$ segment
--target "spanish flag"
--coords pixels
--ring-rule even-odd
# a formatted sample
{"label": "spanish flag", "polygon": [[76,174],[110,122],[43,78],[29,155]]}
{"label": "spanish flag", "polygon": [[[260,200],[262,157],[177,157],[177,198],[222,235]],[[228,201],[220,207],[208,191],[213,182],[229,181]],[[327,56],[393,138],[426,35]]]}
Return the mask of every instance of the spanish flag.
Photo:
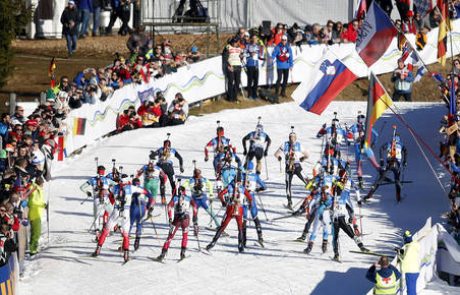
{"label": "spanish flag", "polygon": [[370,79],[368,98],[367,113],[366,120],[365,137],[364,146],[367,148],[371,146],[372,140],[372,129],[375,123],[389,107],[394,103],[376,76],[371,72]]}
{"label": "spanish flag", "polygon": [[83,135],[85,134],[86,124],[86,119],[84,118],[74,118],[73,131],[73,135]]}
{"label": "spanish flag", "polygon": [[447,49],[447,33],[451,28],[449,16],[448,0],[437,0],[437,5],[441,15],[441,21],[439,25],[438,40],[438,48],[437,57],[442,66],[445,66],[446,61]]}

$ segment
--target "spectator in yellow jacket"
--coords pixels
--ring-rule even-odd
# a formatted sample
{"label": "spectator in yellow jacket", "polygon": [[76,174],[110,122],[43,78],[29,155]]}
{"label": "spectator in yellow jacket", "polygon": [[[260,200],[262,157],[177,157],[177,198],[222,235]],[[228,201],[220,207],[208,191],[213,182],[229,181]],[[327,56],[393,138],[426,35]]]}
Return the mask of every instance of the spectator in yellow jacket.
{"label": "spectator in yellow jacket", "polygon": [[404,234],[404,246],[399,250],[399,254],[398,256],[401,262],[401,271],[405,278],[407,294],[410,295],[417,295],[416,289],[417,281],[419,275],[421,262],[420,255],[420,245],[417,240],[413,240],[411,232],[407,230]]}
{"label": "spectator in yellow jacket", "polygon": [[29,196],[28,202],[29,212],[29,219],[31,228],[30,249],[30,255],[34,255],[38,253],[39,240],[41,235],[41,222],[43,213],[43,209],[47,207],[47,204],[44,199],[44,191],[43,187],[44,181],[42,177],[36,179],[35,183],[33,183],[31,188],[32,192]]}

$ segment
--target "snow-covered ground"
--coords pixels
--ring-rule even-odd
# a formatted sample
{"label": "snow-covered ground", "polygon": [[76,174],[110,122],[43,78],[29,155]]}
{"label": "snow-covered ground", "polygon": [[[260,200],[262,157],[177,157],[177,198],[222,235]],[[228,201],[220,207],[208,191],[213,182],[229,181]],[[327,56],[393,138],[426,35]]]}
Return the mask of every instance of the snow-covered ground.
{"label": "snow-covered ground", "polygon": [[[295,126],[298,138],[311,153],[309,161],[304,167],[304,171],[311,175],[311,168],[319,156],[321,141],[314,137],[323,123],[330,123],[333,111],[337,111],[341,122],[351,123],[359,110],[365,112],[366,104],[362,102],[333,102],[321,117],[303,111],[294,103],[267,106],[243,110],[229,110],[201,117],[193,117],[183,126],[160,129],[145,129],[128,132],[109,138],[88,149],[55,172],[49,189],[51,201],[51,243],[37,258],[27,263],[27,270],[20,284],[21,294],[260,294],[364,294],[373,286],[365,278],[365,272],[376,257],[348,253],[357,249],[354,242],[342,234],[340,240],[343,263],[332,262],[332,247],[322,256],[318,241],[311,255],[301,253],[307,245],[291,241],[300,235],[305,222],[304,217],[286,219],[267,224],[263,211],[259,209],[259,217],[262,221],[266,246],[263,250],[255,243],[256,233],[252,223],[248,231],[248,247],[244,254],[237,254],[236,223],[231,222],[227,231],[231,237],[222,237],[210,256],[198,252],[196,239],[190,234],[188,254],[192,256],[179,264],[180,231],[173,242],[164,265],[148,259],[159,255],[167,233],[163,207],[154,210],[163,214],[155,219],[159,235],[155,236],[150,223],[146,227],[139,251],[131,253],[132,260],[123,267],[121,254],[117,251],[121,238],[116,234],[108,238],[99,258],[89,258],[96,245],[87,231],[92,221],[92,203],[79,204],[86,196],[80,192],[79,186],[95,173],[95,156],[99,157],[99,162],[111,168],[111,159],[115,158],[130,174],[147,162],[149,151],[162,145],[167,132],[171,132],[172,145],[181,153],[185,161],[185,175],[192,174],[192,160],[196,160],[205,175],[212,178],[212,164],[203,160],[203,146],[215,135],[216,119],[221,121],[228,137],[241,153],[241,138],[255,127],[258,116],[262,116],[262,121],[273,142],[268,159],[269,178],[267,182],[269,191],[261,195],[269,219],[286,214],[284,186],[284,174],[280,173],[279,162],[271,155],[287,137],[291,125]],[[400,232],[404,229],[415,231],[423,226],[427,217],[431,216],[435,222],[440,220],[440,215],[449,208],[446,195],[437,182],[411,136],[391,114],[378,121],[377,130],[386,122],[377,146],[390,138],[392,123],[400,126],[399,131],[409,151],[409,159],[405,179],[415,181],[404,186],[402,203],[396,204],[393,185],[381,186],[370,203],[362,207],[364,242],[370,249],[390,253],[394,246],[401,244]],[[439,139],[437,132],[439,121],[446,109],[440,104],[402,103],[398,105],[404,117],[435,150]],[[295,203],[305,196],[305,190],[297,179],[294,186]],[[366,161],[365,166],[366,188],[370,185],[376,173]],[[200,234],[202,248],[211,240],[214,232],[203,229]],[[210,218],[204,212],[200,212],[200,224],[206,226]],[[444,170],[432,160],[435,168],[442,177]],[[214,204],[217,211],[221,205]]]}

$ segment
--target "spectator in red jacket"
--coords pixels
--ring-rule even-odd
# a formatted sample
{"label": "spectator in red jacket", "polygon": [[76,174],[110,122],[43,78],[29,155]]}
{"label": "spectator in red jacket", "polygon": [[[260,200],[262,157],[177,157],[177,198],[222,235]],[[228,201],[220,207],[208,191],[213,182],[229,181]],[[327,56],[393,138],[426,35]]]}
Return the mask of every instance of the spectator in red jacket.
{"label": "spectator in red jacket", "polygon": [[347,28],[342,34],[341,39],[346,43],[355,43],[357,39],[358,35],[359,22],[356,19],[349,23]]}
{"label": "spectator in red jacket", "polygon": [[117,131],[119,132],[136,129],[142,127],[142,122],[140,118],[136,115],[136,112],[134,106],[130,106],[128,109],[123,112],[123,114],[119,115],[117,126],[118,126]]}

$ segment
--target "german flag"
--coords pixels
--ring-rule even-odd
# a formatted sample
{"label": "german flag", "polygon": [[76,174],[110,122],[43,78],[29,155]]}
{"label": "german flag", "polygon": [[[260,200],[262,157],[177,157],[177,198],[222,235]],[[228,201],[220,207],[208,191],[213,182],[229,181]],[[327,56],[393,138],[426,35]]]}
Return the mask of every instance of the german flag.
{"label": "german flag", "polygon": [[394,104],[392,100],[376,76],[371,72],[370,79],[368,98],[367,111],[366,121],[365,136],[365,140],[364,144],[366,148],[370,147],[372,142],[372,129],[375,123],[390,106]]}
{"label": "german flag", "polygon": [[50,87],[53,88],[56,86],[56,80],[55,71],[57,66],[56,65],[55,58],[54,56],[50,62],[48,70],[48,75],[50,78]]}
{"label": "german flag", "polygon": [[438,40],[438,48],[437,57],[442,66],[445,66],[446,61],[447,49],[447,33],[451,28],[449,16],[448,0],[437,0],[437,5],[441,15],[441,21],[439,25]]}
{"label": "german flag", "polygon": [[73,135],[83,135],[85,134],[86,124],[86,119],[84,118],[74,118],[73,131]]}

